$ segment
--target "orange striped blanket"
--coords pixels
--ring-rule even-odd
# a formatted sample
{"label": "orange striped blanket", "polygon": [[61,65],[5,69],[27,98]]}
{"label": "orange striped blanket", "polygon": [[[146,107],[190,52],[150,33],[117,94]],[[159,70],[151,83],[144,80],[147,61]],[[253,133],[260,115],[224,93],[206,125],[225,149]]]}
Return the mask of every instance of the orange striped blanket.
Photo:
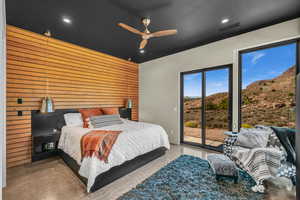
{"label": "orange striped blanket", "polygon": [[81,149],[82,159],[85,157],[90,157],[95,156],[100,160],[105,162],[106,164],[108,161],[108,157],[115,142],[122,131],[117,131],[99,130],[95,130],[87,133],[81,138]]}

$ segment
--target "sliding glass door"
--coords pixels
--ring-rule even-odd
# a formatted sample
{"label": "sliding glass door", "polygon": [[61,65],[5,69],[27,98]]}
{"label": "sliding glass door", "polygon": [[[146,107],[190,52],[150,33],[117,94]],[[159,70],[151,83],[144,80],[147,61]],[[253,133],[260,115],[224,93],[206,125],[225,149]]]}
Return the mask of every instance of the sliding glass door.
{"label": "sliding glass door", "polygon": [[231,108],[230,85],[230,71],[228,67],[223,69],[211,70],[204,72],[206,81],[205,88],[205,120],[206,124],[205,129],[205,144],[215,147],[220,147],[224,142],[225,137],[224,132],[231,129],[231,114],[229,108]]}
{"label": "sliding glass door", "polygon": [[225,65],[227,66],[222,66],[186,72],[181,73],[181,142],[212,148],[218,150],[222,150],[222,147],[224,139],[224,132],[231,129],[231,65]]}
{"label": "sliding glass door", "polygon": [[184,86],[183,93],[183,113],[184,111],[183,120],[184,124],[183,128],[184,136],[184,141],[185,141],[202,144],[202,92],[203,94],[202,85],[202,76],[203,76],[202,72],[195,72],[197,73],[193,73],[185,74],[183,77]]}

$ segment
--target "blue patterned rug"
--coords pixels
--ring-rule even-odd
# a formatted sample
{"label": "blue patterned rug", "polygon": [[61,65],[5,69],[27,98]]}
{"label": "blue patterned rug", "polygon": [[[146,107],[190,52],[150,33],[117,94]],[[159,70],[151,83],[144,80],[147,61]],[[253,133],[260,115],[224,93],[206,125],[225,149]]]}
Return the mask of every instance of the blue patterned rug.
{"label": "blue patterned rug", "polygon": [[240,175],[238,184],[234,184],[233,179],[229,178],[222,178],[217,182],[207,161],[193,156],[185,155],[181,156],[164,167],[130,191],[120,197],[119,200],[198,200],[258,200],[263,199],[263,195],[251,191],[251,187],[255,185],[255,183],[247,173],[240,171]]}

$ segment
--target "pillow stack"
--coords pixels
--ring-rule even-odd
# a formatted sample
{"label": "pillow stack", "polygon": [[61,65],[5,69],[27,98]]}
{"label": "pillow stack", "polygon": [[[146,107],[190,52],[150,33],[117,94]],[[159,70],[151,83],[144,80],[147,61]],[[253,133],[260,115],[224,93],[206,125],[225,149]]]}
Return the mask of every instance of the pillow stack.
{"label": "pillow stack", "polygon": [[103,113],[100,108],[93,108],[89,109],[79,109],[80,114],[81,112],[83,123],[83,128],[88,128],[89,126],[89,118],[92,116],[98,116],[103,114]]}
{"label": "pillow stack", "polygon": [[119,113],[119,108],[115,107],[116,108],[99,108],[83,109],[79,109],[79,111],[81,114],[83,122],[83,128],[100,128],[105,126],[109,126],[123,123],[120,118]]}
{"label": "pillow stack", "polygon": [[101,128],[107,126],[115,125],[117,124],[121,124],[123,123],[119,115],[102,115],[98,116],[94,116],[90,117],[89,129],[90,128]]}

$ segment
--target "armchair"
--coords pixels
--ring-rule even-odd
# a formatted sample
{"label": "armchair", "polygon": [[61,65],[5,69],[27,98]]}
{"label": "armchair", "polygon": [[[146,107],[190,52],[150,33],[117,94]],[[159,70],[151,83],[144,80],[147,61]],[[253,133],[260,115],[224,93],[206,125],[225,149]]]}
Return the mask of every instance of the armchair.
{"label": "armchair", "polygon": [[295,164],[295,130],[286,128],[271,127],[261,126],[257,126],[253,129],[249,129],[249,133],[263,130],[267,132],[267,145],[263,147],[255,148],[250,148],[243,146],[239,146],[238,138],[239,134],[235,135],[231,135],[226,138],[224,142],[224,154],[231,158],[235,162],[237,166],[246,171],[255,181],[257,185],[251,189],[255,191],[263,192],[264,189],[262,185],[263,181],[268,178],[276,176],[283,176],[291,179],[295,184],[295,175],[296,171]]}

